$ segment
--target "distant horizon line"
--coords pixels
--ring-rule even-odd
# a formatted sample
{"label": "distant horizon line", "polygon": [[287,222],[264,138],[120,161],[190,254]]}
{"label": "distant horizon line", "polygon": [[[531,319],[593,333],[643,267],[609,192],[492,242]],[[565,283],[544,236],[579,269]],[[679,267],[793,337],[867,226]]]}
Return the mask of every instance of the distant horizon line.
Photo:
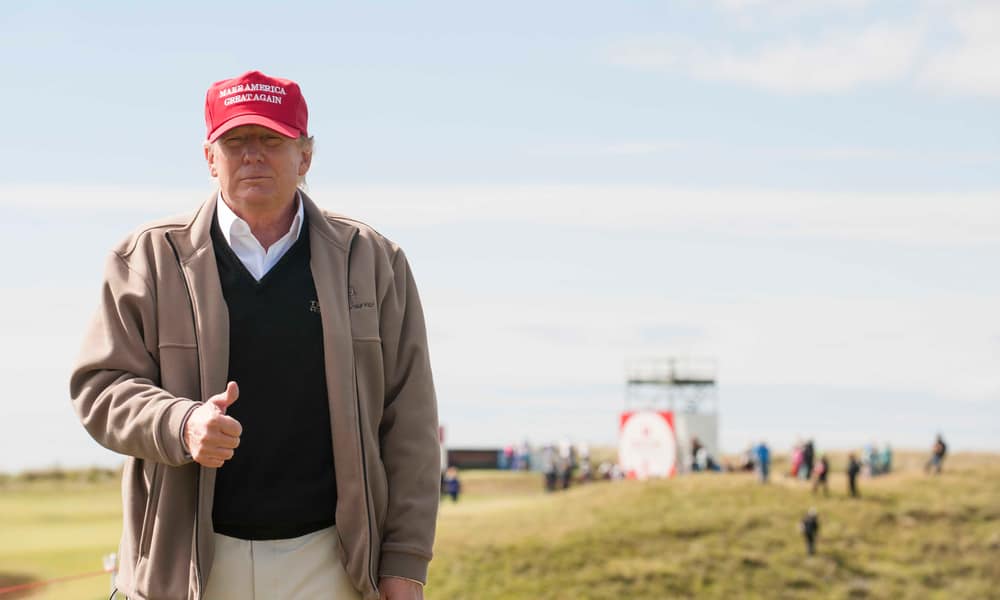
{"label": "distant horizon line", "polygon": [[[84,473],[90,470],[120,471],[126,457],[122,457],[122,464],[113,465],[92,463],[88,465],[66,466],[57,463],[41,467],[29,467],[16,471],[0,470],[0,477],[22,477],[29,474],[43,476],[58,472],[66,474],[75,474]],[[925,456],[930,454],[930,448],[922,449],[907,447],[891,447],[895,457]],[[1000,448],[995,449],[949,449],[948,455],[995,455],[1000,457]],[[488,446],[456,446],[447,448],[453,450],[474,450],[487,451],[492,450],[503,451],[503,446],[494,447]],[[858,448],[832,447],[827,447],[818,454],[830,453],[844,453],[858,450]],[[617,452],[617,446],[601,445],[591,445],[590,452],[611,450]],[[784,457],[790,455],[789,451],[772,451],[772,457]],[[722,457],[739,455],[741,452],[721,452]]]}

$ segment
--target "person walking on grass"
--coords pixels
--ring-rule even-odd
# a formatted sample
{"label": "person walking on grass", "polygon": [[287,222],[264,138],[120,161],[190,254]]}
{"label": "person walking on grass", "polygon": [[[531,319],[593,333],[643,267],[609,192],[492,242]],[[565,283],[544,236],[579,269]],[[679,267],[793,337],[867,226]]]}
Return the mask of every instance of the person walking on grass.
{"label": "person walking on grass", "polygon": [[789,475],[794,478],[798,477],[803,458],[803,444],[797,441],[792,450],[790,458],[790,466]]}
{"label": "person walking on grass", "polygon": [[815,446],[813,440],[809,438],[803,448],[802,463],[800,469],[800,477],[808,482],[812,477],[814,467],[815,451]]}
{"label": "person walking on grass", "polygon": [[444,478],[444,485],[445,491],[449,496],[453,503],[458,501],[459,495],[461,491],[461,483],[459,478],[458,469],[454,466],[450,466],[446,471]]}
{"label": "person walking on grass", "polygon": [[812,506],[800,523],[800,530],[806,542],[807,553],[811,556],[815,554],[816,543],[819,530],[819,522],[817,510]]}
{"label": "person walking on grass", "polygon": [[[100,302],[70,380],[70,394],[81,423],[100,444],[127,457],[122,478],[124,519],[115,586],[132,600],[268,600],[280,598],[321,598],[339,600],[421,600],[431,557],[440,493],[440,451],[436,405],[421,302],[403,249],[362,222],[323,210],[301,189],[313,157],[313,138],[307,132],[308,111],[298,83],[252,71],[211,85],[206,93],[204,159],[219,188],[190,216],[163,220],[140,227],[109,252]],[[122,140],[140,151],[151,142],[137,132],[137,140]]]}
{"label": "person walking on grass", "polygon": [[890,445],[887,441],[879,455],[880,469],[881,474],[889,474],[892,470],[892,450]]}
{"label": "person walking on grass", "polygon": [[767,446],[766,442],[762,440],[756,447],[755,450],[756,466],[760,483],[764,484],[768,483],[770,468],[770,462],[771,460],[769,447]]}
{"label": "person walking on grass", "polygon": [[932,454],[925,466],[925,473],[933,472],[935,474],[939,475],[941,472],[944,458],[947,450],[947,446],[944,441],[942,435],[938,434],[932,449]]}
{"label": "person walking on grass", "polygon": [[859,494],[857,487],[857,479],[861,469],[861,464],[853,452],[848,457],[847,473],[849,488],[849,493],[852,498],[857,498]]}
{"label": "person walking on grass", "polygon": [[828,478],[829,468],[829,462],[825,454],[821,454],[820,459],[815,469],[815,479],[812,489],[812,493],[815,495],[820,487],[822,487],[825,496],[829,496]]}

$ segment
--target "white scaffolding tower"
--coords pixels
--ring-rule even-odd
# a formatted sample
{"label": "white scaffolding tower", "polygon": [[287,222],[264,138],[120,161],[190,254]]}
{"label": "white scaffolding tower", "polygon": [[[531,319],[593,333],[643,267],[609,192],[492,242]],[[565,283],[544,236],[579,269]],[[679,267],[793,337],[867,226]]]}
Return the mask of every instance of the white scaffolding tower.
{"label": "white scaffolding tower", "polygon": [[716,462],[719,458],[717,360],[708,358],[671,357],[633,360],[626,363],[625,411],[653,410],[673,412],[679,471],[688,471],[693,461],[692,442],[696,437]]}

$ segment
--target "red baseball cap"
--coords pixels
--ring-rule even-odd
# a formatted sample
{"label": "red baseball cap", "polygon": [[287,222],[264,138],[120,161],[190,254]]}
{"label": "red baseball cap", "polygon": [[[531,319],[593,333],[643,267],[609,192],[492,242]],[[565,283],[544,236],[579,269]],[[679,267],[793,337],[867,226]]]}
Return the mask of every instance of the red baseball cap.
{"label": "red baseball cap", "polygon": [[260,125],[276,131],[288,137],[297,138],[307,134],[308,109],[298,84],[290,80],[270,77],[258,71],[250,71],[235,78],[219,81],[211,85],[206,94],[205,114],[208,142],[213,142],[226,131],[242,125]]}

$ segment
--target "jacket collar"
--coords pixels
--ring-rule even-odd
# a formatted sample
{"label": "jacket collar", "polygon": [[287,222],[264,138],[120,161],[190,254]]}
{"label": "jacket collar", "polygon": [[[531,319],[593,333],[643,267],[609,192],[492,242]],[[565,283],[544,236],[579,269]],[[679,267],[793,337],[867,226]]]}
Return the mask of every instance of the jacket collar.
{"label": "jacket collar", "polygon": [[[211,244],[211,228],[216,210],[216,204],[219,198],[218,189],[199,208],[185,225],[171,232],[171,238],[176,245],[181,262],[186,263],[197,253]],[[299,191],[311,233],[320,235],[345,252],[349,249],[351,241],[358,228],[325,212],[316,205],[306,193]]]}
{"label": "jacket collar", "polygon": [[333,215],[322,210],[313,202],[309,196],[300,190],[302,201],[310,228],[310,233],[316,233],[325,238],[343,251],[348,253],[353,237],[357,232],[358,228]]}
{"label": "jacket collar", "polygon": [[170,238],[176,249],[180,262],[184,264],[190,261],[194,255],[211,244],[211,227],[216,210],[216,203],[220,193],[216,190],[207,201],[202,204],[185,225],[170,231]]}

